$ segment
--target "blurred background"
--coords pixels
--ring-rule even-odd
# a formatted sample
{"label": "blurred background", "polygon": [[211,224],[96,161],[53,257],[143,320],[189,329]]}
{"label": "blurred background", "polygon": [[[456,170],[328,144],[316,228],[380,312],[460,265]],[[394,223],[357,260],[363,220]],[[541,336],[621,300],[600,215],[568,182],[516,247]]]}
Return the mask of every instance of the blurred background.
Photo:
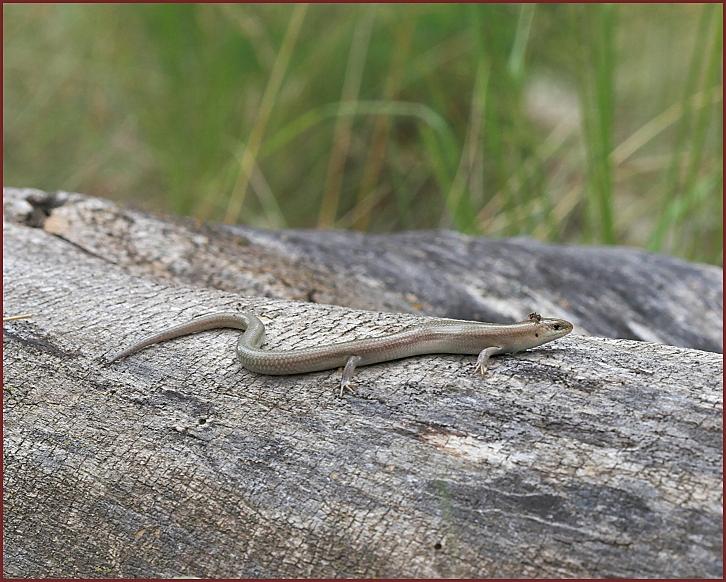
{"label": "blurred background", "polygon": [[228,5],[3,5],[4,18],[4,185],[84,192],[153,211],[266,227],[338,228],[377,232],[411,229],[445,228],[494,237],[528,235],[541,240],[582,244],[625,244],[721,265],[723,254],[722,5]]}

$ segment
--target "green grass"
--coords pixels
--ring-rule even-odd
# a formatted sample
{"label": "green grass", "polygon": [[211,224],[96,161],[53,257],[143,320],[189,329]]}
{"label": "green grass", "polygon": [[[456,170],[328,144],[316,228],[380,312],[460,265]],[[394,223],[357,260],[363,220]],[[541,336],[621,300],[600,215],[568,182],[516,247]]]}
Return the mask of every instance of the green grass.
{"label": "green grass", "polygon": [[4,168],[6,185],[73,190],[107,197],[151,210],[271,227],[348,228],[375,232],[441,227],[488,236],[526,235],[558,242],[631,245],[721,265],[723,259],[722,76],[722,5],[296,5],[167,5],[4,5]]}

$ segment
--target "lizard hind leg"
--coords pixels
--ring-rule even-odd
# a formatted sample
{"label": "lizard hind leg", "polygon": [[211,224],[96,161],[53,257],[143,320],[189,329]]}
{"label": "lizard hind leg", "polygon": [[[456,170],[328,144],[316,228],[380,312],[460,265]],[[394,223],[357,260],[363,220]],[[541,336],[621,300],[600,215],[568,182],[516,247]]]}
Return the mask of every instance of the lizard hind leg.
{"label": "lizard hind leg", "polygon": [[348,390],[352,392],[351,384],[351,380],[356,368],[357,364],[362,360],[362,356],[354,356],[349,357],[346,363],[342,373],[340,389],[340,397],[342,397],[344,390]]}
{"label": "lizard hind leg", "polygon": [[477,361],[475,367],[475,371],[479,372],[483,377],[488,367],[488,363],[491,356],[502,352],[501,347],[488,347],[481,351],[478,356]]}

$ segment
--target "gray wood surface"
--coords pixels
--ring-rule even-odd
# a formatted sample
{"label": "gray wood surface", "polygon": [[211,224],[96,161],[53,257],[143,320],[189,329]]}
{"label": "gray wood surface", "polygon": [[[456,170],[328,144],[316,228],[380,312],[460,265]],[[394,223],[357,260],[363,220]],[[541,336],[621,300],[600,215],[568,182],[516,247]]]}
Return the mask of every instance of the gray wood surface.
{"label": "gray wood surface", "polygon": [[[252,231],[242,238],[232,229],[163,221],[92,198],[5,190],[4,265],[4,313],[32,312],[32,320],[4,323],[4,568],[8,576],[482,577],[509,576],[721,577],[722,573],[722,356],[717,353],[646,342],[592,337],[580,333],[520,355],[498,357],[484,379],[473,374],[474,357],[429,355],[360,369],[354,395],[337,398],[338,370],[283,378],[248,373],[234,361],[235,330],[213,331],[155,346],[112,366],[103,357],[143,334],[199,314],[244,307],[254,309],[267,325],[269,348],[291,348],[387,333],[419,321],[422,315],[381,311],[422,311],[420,291],[407,298],[397,286],[350,261],[361,237],[350,234],[349,272],[331,278],[314,257],[304,261],[287,250],[301,234]],[[592,312],[592,305],[560,304],[555,279],[525,306],[555,316]],[[708,297],[721,270],[678,263],[681,279],[704,273],[700,284]],[[514,240],[528,251],[533,266],[550,261],[559,248]],[[425,232],[410,237],[406,252],[427,254]],[[499,274],[502,297],[515,288],[519,274],[513,265],[510,280]],[[512,301],[498,306],[512,315],[523,299],[513,291]],[[342,308],[310,302],[328,298],[351,299]],[[719,305],[691,311],[698,322]],[[464,266],[479,259],[470,253],[457,262]],[[340,251],[348,236],[330,233],[335,239]],[[455,235],[428,233],[432,241],[449,239]],[[670,300],[663,302],[661,318],[669,318]],[[634,298],[626,308],[634,314],[640,304]]]}

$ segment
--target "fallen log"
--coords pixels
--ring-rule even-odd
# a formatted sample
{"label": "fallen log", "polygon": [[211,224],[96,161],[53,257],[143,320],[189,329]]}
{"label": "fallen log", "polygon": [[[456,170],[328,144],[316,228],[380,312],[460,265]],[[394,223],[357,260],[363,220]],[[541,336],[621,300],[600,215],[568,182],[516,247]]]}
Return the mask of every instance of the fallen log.
{"label": "fallen log", "polygon": [[[233,355],[238,331],[215,331],[170,341],[108,366],[106,356],[138,337],[193,316],[223,310],[252,309],[266,322],[269,349],[288,349],[390,333],[422,320],[421,312],[458,316],[432,294],[402,290],[404,278],[389,280],[373,268],[355,271],[369,256],[354,253],[362,235],[332,233],[270,233],[165,221],[84,196],[5,190],[4,305],[7,314],[32,313],[32,319],[4,322],[4,575],[20,577],[531,577],[720,577],[722,573],[722,356],[716,353],[647,342],[586,336],[577,317],[579,333],[522,354],[497,357],[483,379],[472,372],[475,357],[443,355],[412,358],[359,369],[354,394],[337,397],[340,370],[277,378],[257,375],[240,368]],[[582,301],[552,285],[515,290],[521,271],[495,276],[501,298],[512,292],[512,303],[497,303],[497,314],[537,309],[549,316],[591,315],[594,289]],[[440,241],[455,240],[465,250],[452,277],[494,248],[450,234],[418,233],[376,238],[421,256],[420,270]],[[693,323],[719,309],[714,287],[721,270],[677,262],[671,280],[699,279],[701,303],[689,306]],[[638,315],[660,339],[677,332],[714,349],[712,332],[666,322],[679,302],[663,299],[661,317],[649,322],[647,309]],[[499,241],[528,252],[534,274],[579,249],[539,245],[528,241]],[[291,252],[292,245],[326,247],[330,250],[304,262]],[[666,257],[641,266],[666,280]],[[349,299],[345,307],[315,303],[320,298]],[[634,314],[642,304],[635,296],[624,309]],[[617,285],[628,286],[623,274],[612,274]],[[569,281],[588,274],[559,273]]]}

